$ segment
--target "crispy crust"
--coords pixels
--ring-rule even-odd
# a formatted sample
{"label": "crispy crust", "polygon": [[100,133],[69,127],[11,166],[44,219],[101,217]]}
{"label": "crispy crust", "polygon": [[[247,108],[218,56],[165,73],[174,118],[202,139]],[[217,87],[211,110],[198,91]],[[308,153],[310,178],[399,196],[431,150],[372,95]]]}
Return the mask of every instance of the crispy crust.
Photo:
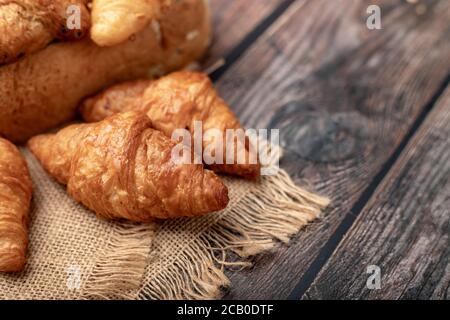
{"label": "crispy crust", "polygon": [[16,147],[9,142],[0,138],[0,272],[15,272],[19,271],[24,267],[26,260],[26,253],[28,242],[28,234],[27,225],[32,194],[32,185],[30,176],[25,161]]}
{"label": "crispy crust", "polygon": [[[140,110],[146,113],[152,121],[154,127],[170,137],[176,129],[189,129],[194,135],[194,121],[202,121],[204,133],[210,129],[216,129],[223,133],[224,137],[227,129],[242,129],[241,125],[236,117],[227,104],[220,98],[207,75],[195,72],[182,71],[173,73],[158,80],[152,81],[138,81],[122,83],[106,90],[98,95],[88,99],[81,105],[81,112],[84,120],[88,122],[100,121],[120,111]],[[260,164],[250,164],[245,164],[215,164],[210,167],[216,172],[224,173],[241,176],[253,180],[258,179],[260,174]],[[248,153],[251,142],[247,141],[245,153],[245,160],[249,159]],[[203,143],[204,149],[214,145],[213,141]],[[226,154],[224,149],[224,163],[226,163]]]}
{"label": "crispy crust", "polygon": [[81,104],[80,108],[83,118],[86,122],[97,122],[122,111],[137,109],[139,105],[133,106],[139,103],[141,97],[153,80],[145,79],[140,79],[142,80],[130,81],[115,85],[92,97],[88,98]]}
{"label": "crispy crust", "polygon": [[[58,39],[63,41],[70,40],[78,40],[84,37],[88,33],[90,26],[90,14],[85,4],[88,0],[0,0],[0,32],[2,35],[0,38],[0,65],[13,62],[24,56],[34,53],[44,48],[54,39]],[[76,30],[68,30],[66,20],[66,9],[73,4],[77,5],[80,10],[81,16],[81,28]]]}
{"label": "crispy crust", "polygon": [[[74,42],[53,44],[38,52],[15,63],[0,67],[0,135],[16,142],[24,142],[33,135],[44,132],[73,118],[77,106],[83,98],[118,82],[164,73],[180,68],[201,57],[208,46],[211,34],[209,11],[203,0],[181,0],[164,10],[158,26],[152,24],[133,38],[117,46],[101,48],[88,39]],[[198,32],[194,39],[187,35],[194,30]]]}
{"label": "crispy crust", "polygon": [[32,138],[28,145],[47,171],[59,181],[68,185],[68,191],[71,196],[89,208],[102,218],[111,219],[124,219],[137,222],[150,222],[156,219],[165,219],[181,217],[192,217],[223,209],[228,205],[228,189],[213,172],[204,169],[202,165],[176,164],[171,159],[174,143],[160,132],[150,128],[151,122],[145,114],[138,112],[128,112],[119,114],[94,124],[73,125],[62,130],[57,135],[43,135]]}
{"label": "crispy crust", "polygon": [[92,20],[91,37],[99,46],[111,46],[119,44],[135,34],[143,30],[154,19],[159,20],[161,16],[161,10],[162,6],[169,6],[173,5],[173,0],[135,0],[131,1],[127,0],[93,0],[92,5]]}

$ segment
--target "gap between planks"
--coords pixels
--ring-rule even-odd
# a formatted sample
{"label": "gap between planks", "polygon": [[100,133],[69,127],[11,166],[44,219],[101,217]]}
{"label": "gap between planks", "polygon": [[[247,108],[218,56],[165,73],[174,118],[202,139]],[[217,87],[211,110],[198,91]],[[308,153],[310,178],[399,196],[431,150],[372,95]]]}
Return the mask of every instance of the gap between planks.
{"label": "gap between planks", "polygon": [[[386,24],[393,32],[389,32],[388,37],[375,38],[371,37],[364,37],[365,33],[361,30],[363,40],[358,34],[358,40],[349,37],[347,32],[341,33],[339,29],[357,24],[355,32],[357,33],[359,20],[354,23],[334,24],[330,28],[320,31],[331,31],[329,40],[336,46],[335,38],[346,41],[337,48],[333,47],[332,56],[326,55],[322,58],[324,50],[323,46],[315,44],[318,28],[310,29],[309,21],[316,19],[318,23],[325,23],[326,27],[331,24],[324,14],[315,16],[306,10],[306,17],[303,11],[302,24],[297,26],[291,23],[291,36],[296,35],[297,39],[301,36],[305,36],[301,49],[306,51],[304,56],[290,45],[286,50],[278,53],[277,60],[273,63],[274,55],[285,45],[295,43],[295,38],[288,39],[289,31],[280,34],[276,33],[277,40],[264,37],[259,39],[257,47],[240,59],[236,68],[234,67],[219,81],[220,87],[228,99],[248,125],[266,125],[271,118],[263,118],[256,116],[258,110],[268,110],[275,112],[277,106],[283,107],[288,100],[297,101],[298,108],[308,106],[301,103],[307,103],[311,97],[315,110],[319,110],[327,116],[328,112],[333,115],[344,108],[345,114],[353,114],[343,107],[339,109],[333,100],[325,97],[341,92],[339,88],[345,84],[349,84],[348,101],[342,102],[349,105],[355,113],[361,114],[364,120],[368,118],[367,122],[370,132],[361,132],[362,136],[356,135],[354,139],[359,139],[363,136],[377,138],[377,142],[381,141],[380,145],[386,150],[385,155],[380,154],[380,159],[374,163],[365,158],[361,159],[355,156],[350,159],[357,164],[353,169],[338,177],[333,173],[336,179],[347,182],[350,174],[357,174],[362,165],[369,165],[368,169],[374,169],[362,176],[355,182],[362,186],[356,190],[350,190],[343,192],[336,190],[336,181],[332,188],[321,184],[319,190],[325,189],[335,192],[337,203],[342,199],[346,199],[344,205],[339,209],[334,210],[332,215],[323,223],[312,226],[310,230],[295,238],[300,240],[289,247],[282,247],[274,253],[255,258],[256,263],[260,266],[251,273],[243,271],[238,273],[233,273],[232,281],[236,280],[236,285],[227,297],[249,297],[253,298],[270,297],[288,297],[297,282],[317,256],[324,244],[320,239],[325,238],[325,243],[341,223],[347,212],[358,200],[373,178],[397,147],[423,109],[423,107],[435,93],[447,75],[447,64],[442,59],[442,53],[431,56],[423,65],[428,67],[419,67],[416,54],[414,48],[419,49],[422,55],[426,50],[422,43],[432,43],[436,40],[422,41],[394,50],[395,56],[390,49],[388,57],[394,68],[382,68],[383,72],[377,75],[390,75],[386,83],[377,77],[372,81],[376,86],[369,90],[366,86],[367,82],[356,82],[352,79],[359,74],[354,68],[371,58],[377,57],[375,49],[383,49],[379,40],[390,41],[390,45],[396,45],[398,36],[404,34],[410,38],[414,35],[423,37],[432,20],[430,15],[435,15],[431,9],[426,17],[415,17],[415,11],[413,6],[397,10],[398,6],[394,6],[395,1],[384,1],[388,6],[389,11],[393,10],[392,18],[384,21],[393,21]],[[300,72],[293,79],[280,78],[284,73],[278,75],[270,71],[279,71],[268,68],[268,64],[276,64],[279,60],[284,61],[288,65],[292,63],[292,68],[287,68],[283,71]],[[400,110],[384,122],[379,120],[388,109],[383,103],[378,110],[373,98],[390,98],[386,100],[388,108],[392,108],[398,105]],[[397,56],[405,58],[414,58],[415,63],[405,72],[392,74],[392,70],[398,69],[398,63],[394,61]],[[332,172],[328,169],[319,166],[317,171],[305,171],[307,178],[313,177],[312,182],[318,176],[322,182],[322,173],[326,180]],[[335,81],[325,72],[334,71],[352,76],[344,82]],[[344,60],[345,64],[343,68],[336,66],[334,62],[340,62],[339,55],[334,53],[341,53],[344,57],[354,53],[361,55],[358,59],[348,58]],[[394,124],[396,133],[385,136],[377,130],[379,124],[381,129]],[[290,160],[298,158],[287,157],[285,164],[292,169],[290,173],[295,175],[295,170],[304,170],[297,166],[292,166]],[[293,66],[302,62],[312,65],[308,70],[296,69]],[[322,68],[317,69],[317,63],[325,59],[332,63]],[[283,94],[281,101],[271,99],[269,95],[276,96],[278,92]],[[330,89],[329,95],[323,95],[319,88]],[[352,11],[350,17],[359,18],[358,12]],[[379,92],[376,85],[385,86],[385,91]],[[367,91],[366,98],[361,101],[361,92]],[[431,70],[436,71],[435,80],[431,78]],[[292,270],[292,263],[299,263],[298,268]],[[405,119],[398,123],[396,116],[401,116]],[[391,76],[399,74],[399,78],[396,82]],[[328,227],[326,221],[337,223]],[[407,88],[399,90],[397,83]],[[342,170],[340,167],[333,168],[333,161],[329,168]],[[347,187],[346,183],[339,183],[340,187]],[[414,30],[412,26],[419,26],[418,32]],[[312,31],[303,35],[304,29]],[[418,88],[423,88],[423,92],[417,93]],[[239,85],[235,90],[231,90],[235,84]],[[361,71],[372,70],[370,66]],[[442,65],[440,69],[436,68],[437,63]],[[374,112],[377,117],[369,118]],[[285,110],[292,110],[288,104]],[[436,47],[443,49],[444,45],[440,45]],[[307,244],[300,245],[305,239]],[[297,91],[300,86],[302,94]],[[303,172],[300,174],[299,178],[303,178]],[[311,87],[311,83],[319,86]],[[354,88],[358,92],[352,94]],[[349,192],[355,194],[353,198]],[[329,237],[326,230],[330,230]],[[361,149],[362,152],[370,149]],[[360,109],[354,110],[358,105]],[[346,203],[350,205],[347,210]],[[360,48],[363,43],[365,48]],[[338,51],[336,49],[347,49]],[[271,89],[267,90],[271,84]],[[404,118],[409,115],[409,119]]]}
{"label": "gap between planks", "polygon": [[397,148],[373,179],[369,186],[365,190],[346,216],[332,236],[326,243],[321,250],[319,254],[310,266],[289,297],[289,300],[297,300],[303,297],[322,269],[329,260],[336,249],[355,222],[355,221],[375,193],[377,189],[389,173],[391,168],[395,165],[401,155],[412,139],[419,130],[443,94],[450,85],[450,73],[440,87],[424,108],[422,112],[417,118],[406,135]]}
{"label": "gap between planks", "polygon": [[[449,288],[450,270],[446,261],[450,256],[448,236],[450,231],[448,201],[450,200],[449,165],[449,125],[450,115],[448,108],[450,101],[450,84],[435,103],[431,103],[423,114],[425,118],[401,153],[399,157],[364,208],[360,216],[302,298],[309,299],[448,299],[450,294]],[[367,287],[368,265],[380,267],[380,287],[374,290]]]}

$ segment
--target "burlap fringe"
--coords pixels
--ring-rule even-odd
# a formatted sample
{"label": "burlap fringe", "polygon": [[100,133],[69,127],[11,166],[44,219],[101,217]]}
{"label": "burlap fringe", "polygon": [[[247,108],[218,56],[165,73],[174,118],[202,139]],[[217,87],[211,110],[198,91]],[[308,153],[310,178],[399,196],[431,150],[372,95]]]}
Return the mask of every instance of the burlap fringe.
{"label": "burlap fringe", "polygon": [[153,240],[156,226],[155,224],[148,225],[122,224],[118,223],[114,225],[115,230],[101,258],[96,264],[91,274],[87,279],[82,291],[80,299],[100,299],[104,300],[113,299],[136,299],[138,290],[148,261],[152,240]]}
{"label": "burlap fringe", "polygon": [[[253,187],[245,197],[235,205],[223,212],[219,220],[187,245],[185,249],[178,253],[171,263],[163,266],[163,271],[152,277],[145,282],[139,294],[140,299],[176,300],[183,299],[216,299],[221,297],[222,292],[221,288],[229,285],[229,281],[224,272],[224,267],[246,267],[250,264],[245,258],[273,248],[277,240],[287,243],[292,235],[296,234],[300,229],[310,222],[319,217],[324,208],[328,206],[330,200],[306,191],[296,186],[285,171],[281,170],[278,175],[265,177],[263,183]],[[150,264],[158,264],[158,252],[153,252]],[[230,259],[229,254],[234,253],[242,259]]]}

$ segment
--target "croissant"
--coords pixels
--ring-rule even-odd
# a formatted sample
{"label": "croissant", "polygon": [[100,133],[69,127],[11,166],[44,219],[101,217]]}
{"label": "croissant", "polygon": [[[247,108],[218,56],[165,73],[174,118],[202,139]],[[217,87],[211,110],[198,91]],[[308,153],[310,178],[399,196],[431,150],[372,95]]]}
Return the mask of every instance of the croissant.
{"label": "croissant", "polygon": [[[89,30],[90,24],[90,15],[86,5],[88,0],[0,0],[0,33],[3,35],[0,38],[0,64],[9,63],[46,47],[49,43],[55,39],[64,40],[74,40],[82,38]],[[77,5],[80,11],[80,28],[71,30],[67,26],[67,22],[66,11],[71,4]]]}
{"label": "croissant", "polygon": [[43,49],[16,62],[0,66],[0,135],[16,143],[26,142],[32,136],[45,132],[70,120],[75,116],[77,108],[83,99],[101,90],[119,82],[159,75],[181,68],[201,57],[209,44],[211,32],[209,9],[204,0],[176,0],[162,12],[160,18],[130,39],[118,45],[110,47],[99,47],[88,36],[79,41],[52,43]]}
{"label": "croissant", "polygon": [[[156,81],[143,80],[119,84],[83,102],[80,108],[83,119],[88,122],[99,121],[118,112],[133,110],[141,110],[147,113],[152,122],[154,127],[170,137],[174,130],[188,128],[194,135],[194,121],[202,121],[204,133],[209,129],[217,129],[225,135],[226,129],[238,129],[242,128],[237,118],[227,105],[218,95],[207,75],[195,72],[182,71],[173,73]],[[238,164],[235,160],[233,164],[226,164],[226,149],[223,153],[224,157],[222,164],[214,164],[209,167],[217,172],[241,176],[250,179],[257,179],[260,174],[260,167],[259,163],[252,164],[248,155],[250,144],[247,139],[245,154],[246,163]],[[203,141],[203,150],[214,144],[214,140]]]}
{"label": "croissant", "polygon": [[[93,0],[92,7],[92,22],[91,37],[95,43],[101,46],[111,46],[119,44],[128,39],[128,38],[144,29],[152,20],[160,17],[161,10],[164,0],[136,0],[132,1],[126,0]],[[167,3],[169,0],[165,0]]]}
{"label": "croissant", "polygon": [[15,146],[6,140],[0,138],[0,272],[15,272],[19,271],[24,267],[26,260],[26,253],[28,242],[27,227],[30,205],[32,194],[32,185],[31,180],[26,163],[20,153]]}
{"label": "croissant", "polygon": [[29,141],[28,146],[49,173],[61,183],[66,184],[70,195],[76,200],[95,212],[98,216],[108,219],[124,219],[136,222],[150,222],[156,219],[165,219],[181,217],[192,217],[223,209],[228,205],[228,189],[213,172],[204,169],[202,165],[178,164],[172,161],[171,156],[175,143],[158,131],[152,128],[149,118],[141,112],[127,112],[119,114],[97,123],[72,125],[55,134],[47,134],[34,137]]}

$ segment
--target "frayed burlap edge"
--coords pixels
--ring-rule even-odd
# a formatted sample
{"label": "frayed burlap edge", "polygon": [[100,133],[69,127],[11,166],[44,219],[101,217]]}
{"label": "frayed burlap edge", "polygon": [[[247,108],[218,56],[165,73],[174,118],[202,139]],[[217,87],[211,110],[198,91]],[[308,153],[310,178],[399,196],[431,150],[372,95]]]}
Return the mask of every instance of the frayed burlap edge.
{"label": "frayed burlap edge", "polygon": [[[319,217],[329,203],[328,199],[305,190],[294,183],[287,172],[280,169],[276,175],[263,177],[261,183],[252,183],[228,177],[223,179],[234,195],[228,208],[220,212],[193,220],[186,230],[180,232],[180,236],[174,238],[170,232],[186,222],[178,220],[167,221],[152,225],[117,224],[102,257],[96,264],[83,287],[81,299],[144,299],[167,300],[194,299],[203,300],[220,298],[223,293],[222,288],[231,285],[225,273],[225,267],[244,268],[252,265],[246,258],[274,248],[278,241],[286,243],[306,225]],[[277,148],[273,155],[273,162],[281,158],[282,152],[281,148]]]}
{"label": "frayed burlap edge", "polygon": [[88,278],[80,296],[81,299],[101,299],[105,300],[114,299],[137,299],[136,295],[142,279],[147,264],[152,241],[155,233],[156,224],[143,225],[129,224],[116,224],[114,227],[115,230],[99,260],[96,264]]}
{"label": "frayed burlap edge", "polygon": [[[142,299],[174,300],[185,299],[216,299],[222,296],[222,287],[227,287],[230,283],[224,272],[224,268],[230,266],[245,267],[251,264],[244,258],[272,249],[278,240],[287,243],[294,234],[298,233],[300,229],[320,216],[323,210],[329,203],[328,199],[309,192],[295,185],[289,175],[281,169],[277,175],[264,177],[261,183],[253,186],[238,202],[216,216],[217,220],[193,239],[181,251],[173,253],[173,257],[162,257],[157,248],[153,248],[149,264],[138,297]],[[171,224],[180,222],[167,222],[159,227],[158,233],[163,233],[172,228]],[[242,258],[230,260],[229,253],[233,253]]]}

